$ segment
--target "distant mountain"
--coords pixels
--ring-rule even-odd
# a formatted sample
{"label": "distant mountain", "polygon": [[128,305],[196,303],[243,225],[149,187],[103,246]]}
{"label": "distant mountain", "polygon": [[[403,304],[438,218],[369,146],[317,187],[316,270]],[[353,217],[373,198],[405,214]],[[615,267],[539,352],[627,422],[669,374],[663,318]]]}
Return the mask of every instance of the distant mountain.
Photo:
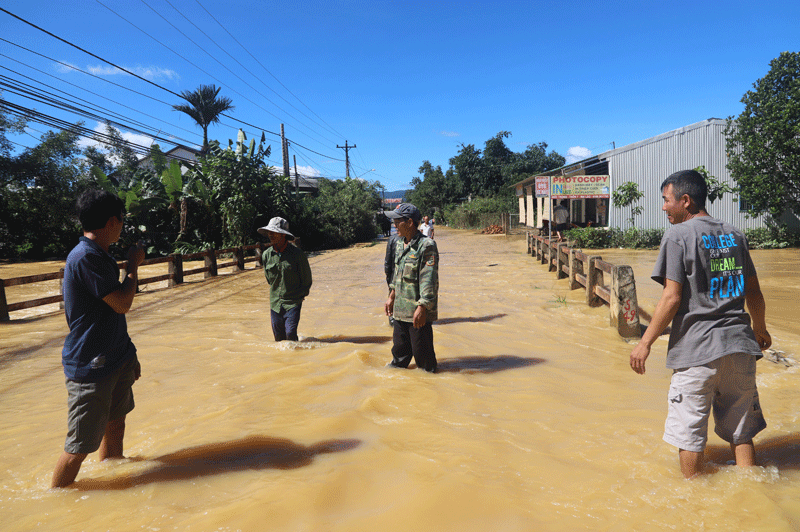
{"label": "distant mountain", "polygon": [[383,198],[401,198],[405,201],[407,194],[412,190],[398,190],[394,191],[387,191],[383,193]]}

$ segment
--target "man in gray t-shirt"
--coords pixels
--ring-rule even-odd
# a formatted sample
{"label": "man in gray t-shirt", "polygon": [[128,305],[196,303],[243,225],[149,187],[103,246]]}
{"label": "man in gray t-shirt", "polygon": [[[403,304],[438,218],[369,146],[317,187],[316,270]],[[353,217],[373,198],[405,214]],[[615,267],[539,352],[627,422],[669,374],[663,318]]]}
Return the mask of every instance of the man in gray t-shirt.
{"label": "man in gray t-shirt", "polygon": [[672,226],[665,232],[652,278],[665,286],[650,324],[630,357],[631,369],[643,375],[652,344],[672,321],[666,365],[673,370],[664,440],[679,448],[681,471],[687,479],[701,473],[710,412],[714,413],[716,433],[730,444],[738,466],[755,465],[754,436],[767,426],[760,408],[755,379],[755,362],[772,342],[765,323],[765,303],[744,235],[735,228],[710,216],[705,209],[707,186],[702,175],[692,169],[671,174],[662,185],[663,208]]}

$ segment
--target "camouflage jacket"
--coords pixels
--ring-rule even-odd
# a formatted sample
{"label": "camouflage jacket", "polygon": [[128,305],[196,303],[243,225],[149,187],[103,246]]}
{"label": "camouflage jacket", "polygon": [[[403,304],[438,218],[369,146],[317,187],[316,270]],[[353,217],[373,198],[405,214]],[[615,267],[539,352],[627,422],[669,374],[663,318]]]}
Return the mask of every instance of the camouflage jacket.
{"label": "camouflage jacket", "polygon": [[393,313],[394,319],[406,322],[412,322],[415,310],[420,304],[427,309],[426,323],[430,323],[438,319],[438,290],[439,286],[438,271],[439,256],[436,242],[418,232],[406,247],[403,238],[399,238],[396,244],[394,260],[394,276],[389,288],[395,290],[395,299]]}

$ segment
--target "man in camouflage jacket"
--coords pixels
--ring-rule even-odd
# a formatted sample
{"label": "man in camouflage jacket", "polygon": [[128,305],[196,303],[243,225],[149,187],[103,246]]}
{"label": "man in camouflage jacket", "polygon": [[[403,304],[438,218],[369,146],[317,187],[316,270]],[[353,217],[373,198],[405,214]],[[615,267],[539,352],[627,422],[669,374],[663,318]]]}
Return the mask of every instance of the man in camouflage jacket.
{"label": "man in camouflage jacket", "polygon": [[384,213],[393,221],[398,233],[402,237],[397,240],[394,257],[394,274],[390,286],[389,297],[385,305],[386,314],[394,318],[392,361],[389,366],[407,368],[413,356],[418,367],[432,373],[436,371],[437,362],[433,344],[432,322],[438,318],[438,249],[435,241],[422,235],[418,228],[421,217],[419,210],[412,204],[402,203],[395,210]]}

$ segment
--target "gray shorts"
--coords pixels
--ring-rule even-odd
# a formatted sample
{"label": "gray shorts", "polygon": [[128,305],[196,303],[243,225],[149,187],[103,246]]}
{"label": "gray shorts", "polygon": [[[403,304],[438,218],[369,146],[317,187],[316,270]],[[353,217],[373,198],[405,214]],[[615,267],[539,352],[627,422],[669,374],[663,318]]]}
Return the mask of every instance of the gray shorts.
{"label": "gray shorts", "polygon": [[686,451],[702,452],[706,446],[709,415],[713,410],[716,434],[725,441],[735,444],[747,443],[766,426],[759,402],[755,379],[756,367],[756,357],[748,354],[738,353],[725,356],[701,366],[675,370],[672,376],[669,393],[668,412],[663,440]]}
{"label": "gray shorts", "polygon": [[134,409],[132,386],[136,379],[136,367],[139,361],[134,357],[111,375],[98,382],[81,383],[66,379],[68,394],[68,430],[64,450],[72,454],[90,454],[99,448],[109,420],[118,420]]}

